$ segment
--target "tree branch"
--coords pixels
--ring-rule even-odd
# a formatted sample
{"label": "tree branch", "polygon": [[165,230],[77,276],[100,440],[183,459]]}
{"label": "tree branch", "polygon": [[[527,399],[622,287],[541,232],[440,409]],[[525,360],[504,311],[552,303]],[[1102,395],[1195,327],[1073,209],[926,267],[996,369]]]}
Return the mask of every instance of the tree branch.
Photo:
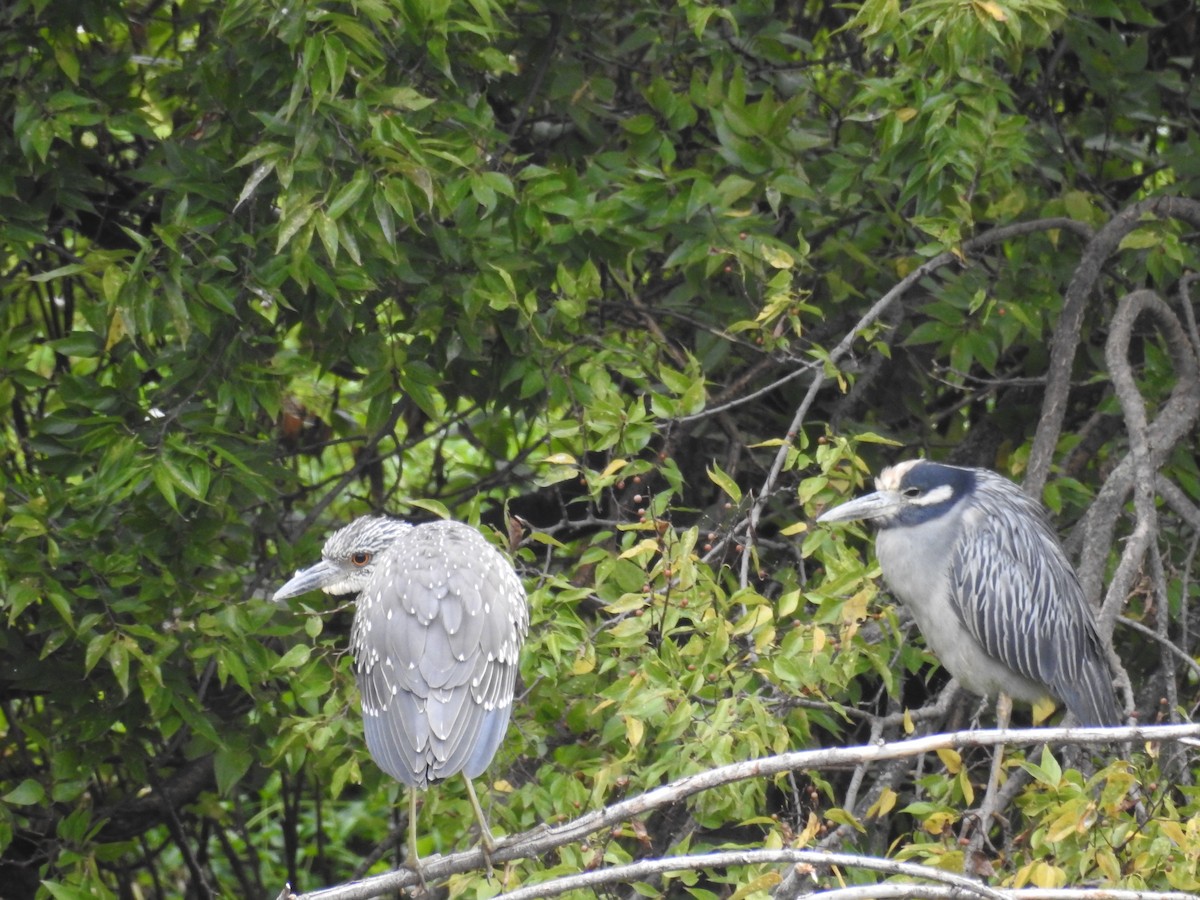
{"label": "tree branch", "polygon": [[1024,483],[1025,489],[1034,497],[1041,496],[1047,480],[1065,415],[1072,368],[1085,311],[1107,260],[1118,248],[1121,240],[1138,227],[1145,215],[1180,219],[1200,228],[1200,202],[1188,198],[1161,196],[1134,203],[1109,221],[1088,243],[1065,294],[1063,309],[1051,340],[1051,353],[1042,413],[1032,446]]}
{"label": "tree branch", "polygon": [[[599,831],[714,788],[755,778],[772,777],[794,771],[852,767],[859,764],[919,756],[942,749],[1034,744],[1091,745],[1172,741],[1200,737],[1200,725],[1186,725],[1103,728],[1039,728],[963,731],[875,745],[797,751],[727,765],[685,777],[554,827],[543,827],[505,838],[490,856],[492,864],[541,855],[567,844],[580,842]],[[335,887],[300,895],[284,894],[297,900],[363,900],[420,883],[418,875],[410,869],[403,869]],[[421,869],[426,882],[433,882],[461,872],[481,870],[487,865],[481,848],[423,859]]]}

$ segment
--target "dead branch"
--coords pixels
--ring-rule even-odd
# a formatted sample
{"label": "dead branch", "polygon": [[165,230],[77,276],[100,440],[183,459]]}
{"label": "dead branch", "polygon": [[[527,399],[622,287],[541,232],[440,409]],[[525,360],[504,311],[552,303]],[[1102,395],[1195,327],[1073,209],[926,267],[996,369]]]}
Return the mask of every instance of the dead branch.
{"label": "dead branch", "polygon": [[[490,858],[493,864],[542,855],[565,845],[583,841],[596,832],[610,829],[615,825],[680,802],[700,792],[749,779],[774,777],[794,771],[847,768],[866,763],[916,757],[942,749],[1004,745],[1050,744],[1072,746],[1175,741],[1200,737],[1200,724],[1109,728],[1041,728],[965,731],[873,745],[796,751],[727,765],[687,776],[554,827],[542,827],[503,839]],[[363,900],[420,883],[419,875],[406,868],[343,885],[296,896],[296,900]],[[427,882],[439,881],[454,874],[485,869],[486,862],[481,848],[422,859],[422,874]]]}
{"label": "dead branch", "polygon": [[1024,486],[1031,495],[1040,497],[1047,481],[1065,416],[1070,385],[1070,378],[1085,312],[1107,260],[1118,248],[1122,239],[1138,227],[1146,215],[1179,219],[1200,228],[1200,202],[1188,198],[1161,196],[1134,203],[1109,221],[1088,243],[1065,294],[1063,309],[1051,340],[1051,351],[1046,389],[1041,416],[1031,449]]}

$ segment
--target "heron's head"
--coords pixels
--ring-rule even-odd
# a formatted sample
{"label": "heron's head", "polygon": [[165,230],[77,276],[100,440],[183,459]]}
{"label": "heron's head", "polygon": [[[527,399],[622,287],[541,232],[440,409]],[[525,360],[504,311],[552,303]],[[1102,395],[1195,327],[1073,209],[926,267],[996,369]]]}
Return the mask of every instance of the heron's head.
{"label": "heron's head", "polygon": [[921,460],[909,460],[885,469],[875,481],[876,491],[828,510],[816,519],[823,523],[858,520],[872,521],[880,528],[920,524],[945,514],[975,490],[976,476],[973,470]]}
{"label": "heron's head", "polygon": [[321,561],[310,567],[300,570],[273,595],[273,601],[278,602],[318,589],[333,595],[353,594],[361,591],[368,583],[373,575],[378,558],[398,537],[412,526],[399,520],[380,516],[366,516],[357,519],[334,533],[323,546]]}

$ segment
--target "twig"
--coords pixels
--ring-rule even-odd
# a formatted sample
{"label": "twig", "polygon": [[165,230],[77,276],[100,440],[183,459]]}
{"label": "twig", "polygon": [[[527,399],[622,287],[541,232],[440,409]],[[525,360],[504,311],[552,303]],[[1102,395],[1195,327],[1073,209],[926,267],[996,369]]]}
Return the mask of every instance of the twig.
{"label": "twig", "polygon": [[[1117,617],[1117,621],[1123,625],[1147,637],[1160,643],[1164,650],[1183,664],[1191,669],[1196,676],[1200,677],[1200,664],[1191,658],[1186,652],[1164,637],[1137,621],[1122,615]],[[1160,614],[1159,618],[1165,618],[1164,614]]]}

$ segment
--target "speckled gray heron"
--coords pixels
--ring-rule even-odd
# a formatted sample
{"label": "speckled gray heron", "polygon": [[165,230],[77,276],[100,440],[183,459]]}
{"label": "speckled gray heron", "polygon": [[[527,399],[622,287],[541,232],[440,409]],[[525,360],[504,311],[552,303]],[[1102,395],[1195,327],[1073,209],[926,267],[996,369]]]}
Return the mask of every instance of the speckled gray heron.
{"label": "speckled gray heron", "polygon": [[276,602],[318,589],[330,594],[358,594],[357,606],[350,635],[368,750],[381,769],[409,787],[409,865],[417,870],[416,791],[462,772],[487,855],[496,845],[472,783],[492,761],[509,723],[520,651],[530,624],[525,590],[512,565],[473,527],[449,520],[415,525],[391,518],[367,515],[336,531],[324,544],[321,561],[299,572],[273,595]]}

